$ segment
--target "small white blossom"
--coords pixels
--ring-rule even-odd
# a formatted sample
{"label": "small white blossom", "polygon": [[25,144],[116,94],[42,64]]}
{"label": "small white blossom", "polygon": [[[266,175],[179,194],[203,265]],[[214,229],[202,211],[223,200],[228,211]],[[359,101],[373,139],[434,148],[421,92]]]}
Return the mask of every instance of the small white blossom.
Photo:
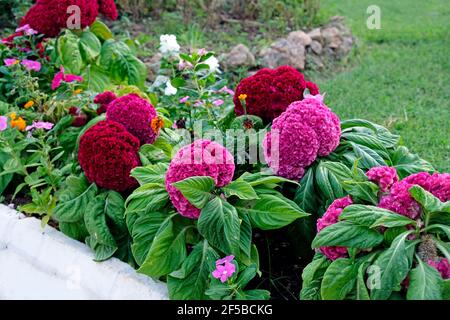
{"label": "small white blossom", "polygon": [[213,56],[212,56],[203,62],[209,66],[211,72],[219,72],[219,62],[217,58]]}
{"label": "small white blossom", "polygon": [[157,76],[152,85],[153,88],[157,88],[160,87],[165,84],[166,84],[168,80],[169,82],[169,78],[161,75]]}
{"label": "small white blossom", "polygon": [[177,42],[176,36],[174,35],[169,35],[165,34],[167,35],[161,35],[160,38],[160,47],[159,49],[162,54],[177,54],[180,50],[180,46]]}
{"label": "small white blossom", "polygon": [[167,96],[175,95],[177,93],[177,89],[174,87],[172,85],[170,81],[167,81],[166,86],[164,93]]}

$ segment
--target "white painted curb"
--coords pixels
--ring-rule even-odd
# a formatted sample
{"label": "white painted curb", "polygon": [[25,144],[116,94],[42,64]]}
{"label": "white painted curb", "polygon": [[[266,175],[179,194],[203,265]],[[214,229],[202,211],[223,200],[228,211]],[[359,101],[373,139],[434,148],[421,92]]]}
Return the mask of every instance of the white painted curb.
{"label": "white painted curb", "polygon": [[54,228],[47,226],[42,230],[39,219],[26,217],[18,212],[0,204],[0,299],[55,299],[59,300],[72,299],[120,299],[163,300],[168,299],[167,288],[165,284],[140,274],[128,265],[115,258],[100,263],[93,261],[93,254],[86,245],[69,238]]}

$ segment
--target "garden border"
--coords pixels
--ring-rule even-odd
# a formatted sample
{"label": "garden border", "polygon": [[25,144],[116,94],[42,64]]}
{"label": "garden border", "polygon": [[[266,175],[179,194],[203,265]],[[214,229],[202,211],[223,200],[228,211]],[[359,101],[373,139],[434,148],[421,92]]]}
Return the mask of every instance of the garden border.
{"label": "garden border", "polygon": [[99,263],[94,261],[94,255],[87,246],[68,237],[50,226],[41,227],[41,221],[35,218],[27,217],[8,207],[0,204],[0,299],[119,299],[162,300],[168,299],[167,288],[165,284],[138,273],[130,266],[115,258]]}

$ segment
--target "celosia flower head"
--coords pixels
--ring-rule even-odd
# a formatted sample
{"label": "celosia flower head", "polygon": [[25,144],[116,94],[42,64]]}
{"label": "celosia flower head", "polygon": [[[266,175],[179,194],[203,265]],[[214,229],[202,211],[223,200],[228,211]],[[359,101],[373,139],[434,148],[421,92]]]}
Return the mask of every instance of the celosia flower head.
{"label": "celosia flower head", "polygon": [[220,280],[223,284],[224,283],[230,278],[231,278],[236,271],[236,267],[232,262],[234,258],[232,255],[216,261],[216,268],[212,273],[213,277]]}
{"label": "celosia flower head", "polygon": [[96,183],[99,187],[114,190],[120,192],[128,190],[136,186],[138,182],[130,176],[131,170],[141,164],[138,153],[139,149],[139,140],[127,131],[124,126],[116,122],[108,120],[104,120],[91,127],[84,133],[80,139],[78,155],[78,159],[81,167],[89,181]]}
{"label": "celosia flower head", "polygon": [[94,103],[100,105],[100,106],[97,110],[97,114],[101,114],[106,112],[107,110],[108,105],[117,98],[116,94],[110,91],[105,91],[105,92],[98,94],[94,99]]}
{"label": "celosia flower head", "polygon": [[[329,226],[338,222],[339,217],[345,208],[353,203],[353,202],[350,196],[347,196],[342,198],[334,200],[334,202],[329,206],[327,210],[322,217],[317,222],[317,232],[319,232],[323,229]],[[327,257],[332,260],[345,257],[347,256],[347,247],[321,247],[319,250]]]}
{"label": "celosia flower head", "polygon": [[445,258],[439,258],[435,260],[431,260],[427,261],[427,263],[438,271],[443,279],[449,279],[450,277],[450,265],[447,259]]}
{"label": "celosia flower head", "polygon": [[114,100],[108,104],[106,115],[108,120],[115,121],[124,125],[127,130],[136,137],[138,138],[141,144],[150,144],[154,143],[158,135],[151,127],[152,121],[157,117],[157,113],[154,107],[146,100],[140,97],[136,94],[129,94]]}
{"label": "celosia flower head", "polygon": [[221,187],[230,183],[233,177],[235,166],[233,157],[227,149],[215,142],[199,139],[193,143],[184,147],[179,150],[172,160],[166,175],[166,187],[173,205],[181,215],[193,219],[197,219],[200,214],[200,210],[191,204],[182,194],[179,190],[175,188],[172,184],[190,177],[197,176],[208,176],[213,178],[217,187]]}
{"label": "celosia flower head", "polygon": [[[287,66],[283,66],[276,69],[269,69],[265,68],[260,70],[255,74],[242,80],[237,87],[234,97],[235,111],[237,116],[244,115],[244,109],[239,98],[241,94],[247,94],[246,105],[246,109],[248,114],[256,115],[263,119],[266,123],[271,121],[285,111],[292,102],[302,100],[304,92],[307,87],[307,83],[304,78],[303,74],[291,67]],[[312,83],[310,83],[310,93],[314,95],[319,94],[317,86],[313,87]]]}
{"label": "celosia flower head", "polygon": [[374,167],[368,170],[366,174],[369,180],[379,185],[381,192],[385,192],[389,190],[392,186],[392,185],[398,181],[398,177],[395,167],[381,166],[379,167]]}

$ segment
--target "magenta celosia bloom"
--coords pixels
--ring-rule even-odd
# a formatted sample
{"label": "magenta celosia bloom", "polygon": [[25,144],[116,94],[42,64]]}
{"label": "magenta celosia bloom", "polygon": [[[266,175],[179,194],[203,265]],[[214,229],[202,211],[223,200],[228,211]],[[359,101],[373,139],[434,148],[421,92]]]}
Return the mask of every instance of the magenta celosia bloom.
{"label": "magenta celosia bloom", "polygon": [[[345,208],[353,203],[351,196],[347,196],[342,198],[334,200],[334,202],[329,206],[327,210],[322,217],[317,222],[317,232],[319,232],[323,229],[329,226],[338,222],[338,218]],[[322,247],[318,249],[327,257],[332,260],[335,260],[339,258],[347,257],[347,247]]]}
{"label": "magenta celosia bloom", "polygon": [[36,122],[33,122],[33,124],[29,126],[26,127],[26,131],[30,131],[35,129],[39,129],[50,130],[53,128],[54,124],[49,122],[45,122],[40,121]]}
{"label": "magenta celosia bloom", "polygon": [[277,175],[292,179],[300,179],[304,174],[305,168],[315,161],[318,156],[325,156],[331,153],[339,144],[341,131],[339,121],[336,115],[322,103],[318,100],[309,98],[291,104],[286,111],[278,117],[274,119],[271,132],[267,133],[263,143],[265,159],[268,164]]}
{"label": "magenta celosia bloom", "polygon": [[0,132],[6,130],[7,128],[8,122],[8,118],[4,116],[0,116]]}
{"label": "magenta celosia bloom", "polygon": [[427,263],[438,271],[441,275],[443,279],[449,279],[450,277],[450,265],[447,259],[445,258],[439,258],[436,260],[428,260]]}
{"label": "magenta celosia bloom", "polygon": [[380,188],[380,192],[385,192],[389,190],[392,186],[392,185],[398,181],[398,176],[395,168],[387,166],[382,166],[378,167],[374,167],[368,170],[366,174],[369,180],[377,184]]}
{"label": "magenta celosia bloom", "polygon": [[393,184],[389,193],[381,198],[379,205],[379,207],[387,209],[408,217],[412,219],[416,219],[420,217],[422,211],[420,205],[413,199],[409,193],[409,190],[412,186],[417,185],[430,192],[444,202],[450,200],[450,174],[445,174],[435,173],[432,175],[426,172],[422,172],[411,175],[404,179]]}
{"label": "magenta celosia bloom", "polygon": [[116,94],[110,91],[106,91],[104,92],[99,94],[95,96],[94,101],[94,103],[100,105],[100,106],[97,110],[97,114],[99,115],[106,112],[109,104],[113,101],[117,99],[117,98]]}
{"label": "magenta celosia bloom", "polygon": [[21,63],[27,70],[31,71],[35,71],[37,72],[41,70],[41,64],[40,62],[26,59],[25,59],[21,61]]}
{"label": "magenta celosia bloom", "polygon": [[52,82],[51,86],[52,90],[56,90],[60,86],[62,82],[66,82],[69,83],[77,81],[78,82],[82,82],[84,77],[71,74],[65,74],[65,71],[63,66],[61,66],[59,71],[55,76]]}
{"label": "magenta celosia bloom", "polygon": [[8,59],[4,59],[4,64],[8,67],[19,63],[19,60],[14,58],[6,58]]}
{"label": "magenta celosia bloom", "polygon": [[197,176],[208,176],[213,178],[217,187],[222,187],[230,183],[233,177],[235,168],[234,159],[230,152],[218,143],[207,140],[198,139],[193,143],[184,147],[179,150],[172,160],[166,175],[166,187],[173,205],[181,215],[195,220],[199,217],[201,210],[192,205],[182,194],[179,190],[175,188],[172,184],[190,177]]}
{"label": "magenta celosia bloom", "polygon": [[236,269],[235,265],[230,262],[235,258],[232,255],[216,261],[216,268],[212,273],[213,277],[220,280],[223,284],[225,282],[230,278],[231,278],[236,271]]}
{"label": "magenta celosia bloom", "polygon": [[140,140],[141,144],[150,144],[154,143],[158,136],[159,132],[155,132],[151,126],[152,120],[157,117],[157,113],[154,107],[146,100],[135,94],[129,94],[113,100],[110,104],[109,102],[106,113],[107,119],[121,123],[132,134]]}

